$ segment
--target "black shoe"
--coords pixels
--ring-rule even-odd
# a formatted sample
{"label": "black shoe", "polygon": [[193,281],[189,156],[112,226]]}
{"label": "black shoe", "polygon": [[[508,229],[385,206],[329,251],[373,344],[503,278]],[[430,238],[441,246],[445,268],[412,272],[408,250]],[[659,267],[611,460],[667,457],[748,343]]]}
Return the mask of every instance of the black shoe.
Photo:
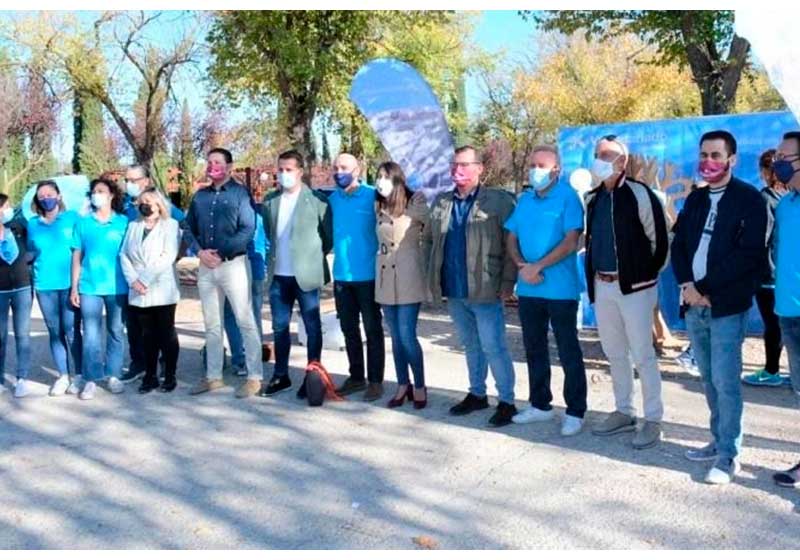
{"label": "black shoe", "polygon": [[367,383],[365,379],[355,380],[351,377],[350,377],[345,380],[341,386],[336,389],[336,393],[341,396],[347,396],[367,389]]}
{"label": "black shoe", "polygon": [[159,384],[157,380],[151,380],[145,379],[140,386],[138,390],[139,394],[145,394],[149,393],[158,388],[159,388]]}
{"label": "black shoe", "polygon": [[177,387],[177,383],[174,378],[170,380],[165,379],[162,384],[160,388],[160,392],[164,393],[168,393],[173,391]]}
{"label": "black shoe", "polygon": [[512,423],[512,418],[517,412],[515,405],[503,402],[499,402],[496,411],[489,421],[489,424],[495,427],[500,427],[508,425]]}
{"label": "black shoe", "polygon": [[482,410],[489,407],[487,396],[481,397],[476,396],[469,392],[466,397],[458,404],[450,408],[450,414],[457,416],[465,415],[478,410]]}
{"label": "black shoe", "polygon": [[301,385],[296,394],[296,398],[302,400],[307,398],[307,396],[306,379],[304,378],[303,383],[302,381]]}
{"label": "black shoe", "polygon": [[268,397],[289,389],[292,385],[290,377],[288,375],[278,376],[273,376],[269,383],[259,391],[258,395],[264,397]]}
{"label": "black shoe", "polygon": [[143,376],[145,372],[144,368],[140,368],[131,364],[128,371],[119,378],[121,382],[126,383],[131,383],[135,381]]}

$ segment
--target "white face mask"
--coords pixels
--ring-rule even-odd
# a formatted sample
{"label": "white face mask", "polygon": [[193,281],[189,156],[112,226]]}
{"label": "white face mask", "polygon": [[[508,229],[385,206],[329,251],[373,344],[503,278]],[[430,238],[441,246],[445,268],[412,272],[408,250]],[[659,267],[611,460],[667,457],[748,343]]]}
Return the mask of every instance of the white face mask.
{"label": "white face mask", "polygon": [[613,164],[618,158],[619,156],[611,162],[608,162],[598,158],[595,159],[591,167],[591,172],[594,177],[601,182],[603,182],[614,174]]}
{"label": "white face mask", "polygon": [[533,168],[529,170],[529,185],[537,191],[543,191],[551,185],[551,179],[550,175],[553,169],[537,168]]}
{"label": "white face mask", "polygon": [[134,198],[138,198],[142,191],[138,184],[134,182],[128,181],[126,184],[126,190],[127,194]]}
{"label": "white face mask", "polygon": [[110,195],[106,193],[93,193],[91,196],[91,202],[94,207],[98,209],[103,208],[110,203]]}
{"label": "white face mask", "polygon": [[376,185],[376,189],[378,193],[385,198],[389,197],[394,189],[394,184],[392,180],[384,177],[377,180]]}
{"label": "white face mask", "polygon": [[278,182],[279,186],[283,189],[292,189],[296,184],[296,180],[295,176],[289,173],[285,172],[278,173]]}
{"label": "white face mask", "polygon": [[0,218],[3,224],[6,224],[12,220],[14,216],[14,208],[9,206],[1,212]]}

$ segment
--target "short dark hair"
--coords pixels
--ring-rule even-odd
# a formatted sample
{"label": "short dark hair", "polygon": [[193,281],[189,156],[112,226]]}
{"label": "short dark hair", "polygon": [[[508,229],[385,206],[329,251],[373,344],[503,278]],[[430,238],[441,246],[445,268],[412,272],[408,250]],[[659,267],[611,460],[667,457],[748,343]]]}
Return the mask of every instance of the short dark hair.
{"label": "short dark hair", "polygon": [[0,206],[4,205],[9,199],[9,197],[8,195],[4,193],[0,193]]}
{"label": "short dark hair", "polygon": [[735,137],[730,132],[723,130],[715,130],[704,133],[701,137],[699,144],[701,146],[704,141],[711,140],[723,140],[728,151],[729,155],[733,155],[737,153],[737,143]]}
{"label": "short dark hair", "polygon": [[482,155],[479,149],[471,145],[467,144],[456,148],[453,155],[457,155],[468,151],[472,151],[475,155],[476,162],[481,163],[483,162]]}
{"label": "short dark hair", "polygon": [[773,166],[773,160],[776,153],[776,149],[768,149],[761,154],[759,158],[759,170],[771,170]]}
{"label": "short dark hair", "polygon": [[229,150],[222,148],[213,148],[208,152],[207,157],[215,153],[220,154],[224,157],[226,163],[229,164],[233,163],[233,158],[232,154]]}
{"label": "short dark hair", "polygon": [[783,140],[787,140],[794,139],[797,144],[798,150],[800,153],[800,131],[792,131],[785,133],[783,137]]}
{"label": "short dark hair", "polygon": [[278,157],[278,161],[282,160],[286,160],[293,159],[297,164],[298,168],[302,169],[304,167],[303,158],[302,154],[298,150],[292,149],[281,153]]}
{"label": "short dark hair", "polygon": [[90,197],[93,192],[95,187],[99,184],[103,184],[107,186],[111,194],[111,209],[118,214],[122,214],[124,211],[123,192],[115,181],[109,178],[102,177],[94,179],[90,182],[89,195]]}

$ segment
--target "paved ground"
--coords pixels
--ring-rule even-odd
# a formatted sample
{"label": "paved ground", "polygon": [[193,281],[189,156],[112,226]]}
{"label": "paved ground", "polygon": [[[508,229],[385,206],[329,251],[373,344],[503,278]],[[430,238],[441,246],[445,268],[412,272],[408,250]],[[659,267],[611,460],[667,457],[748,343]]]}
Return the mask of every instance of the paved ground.
{"label": "paved ground", "polygon": [[[557,423],[492,429],[486,426],[489,411],[454,420],[446,410],[464,395],[464,358],[456,346],[450,320],[441,311],[427,309],[420,320],[430,388],[430,407],[420,414],[408,406],[390,412],[382,403],[366,404],[356,400],[310,409],[288,392],[273,399],[235,400],[232,387],[211,395],[188,397],[186,388],[199,374],[202,333],[199,307],[193,288],[185,288],[178,321],[182,347],[177,392],[142,396],[131,390],[117,397],[101,390],[95,402],[46,397],[51,365],[42,320],[34,319],[34,362],[45,365],[33,375],[37,393],[22,401],[0,396],[0,548],[410,548],[415,537],[428,537],[443,548],[613,547],[618,548],[800,548],[800,493],[775,487],[770,478],[773,469],[787,467],[800,453],[797,412],[789,389],[746,389],[744,469],[738,483],[722,488],[701,484],[706,467],[683,460],[685,448],[707,441],[707,412],[699,383],[664,360],[665,442],[658,449],[636,452],[629,447],[630,434],[602,440],[585,433],[573,438],[560,438]],[[594,332],[582,333],[590,375],[590,423],[612,409],[611,385]],[[528,394],[518,322],[509,310],[509,332],[517,373],[518,407]],[[345,353],[325,351],[323,360],[334,373],[346,371]],[[304,350],[292,352],[293,378],[299,380]],[[758,361],[758,341],[748,340],[749,362]],[[563,375],[556,366],[554,387],[559,395]],[[388,359],[387,380],[394,381],[393,367]],[[560,395],[555,398],[559,413],[564,412]],[[13,372],[13,356],[5,369]]]}

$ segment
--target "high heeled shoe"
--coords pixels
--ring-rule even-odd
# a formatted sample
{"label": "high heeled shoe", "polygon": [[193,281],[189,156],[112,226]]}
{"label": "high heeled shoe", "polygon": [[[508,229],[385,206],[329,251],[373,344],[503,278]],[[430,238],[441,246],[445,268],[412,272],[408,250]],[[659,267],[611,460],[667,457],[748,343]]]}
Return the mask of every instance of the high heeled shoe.
{"label": "high heeled shoe", "polygon": [[413,389],[411,384],[408,384],[405,392],[399,397],[392,398],[387,404],[388,408],[395,408],[403,405],[406,399],[412,402],[413,398]]}
{"label": "high heeled shoe", "polygon": [[411,398],[413,400],[414,408],[418,410],[424,409],[427,404],[427,388],[423,387],[424,394],[424,398],[420,400],[416,400],[413,395],[413,391]]}

